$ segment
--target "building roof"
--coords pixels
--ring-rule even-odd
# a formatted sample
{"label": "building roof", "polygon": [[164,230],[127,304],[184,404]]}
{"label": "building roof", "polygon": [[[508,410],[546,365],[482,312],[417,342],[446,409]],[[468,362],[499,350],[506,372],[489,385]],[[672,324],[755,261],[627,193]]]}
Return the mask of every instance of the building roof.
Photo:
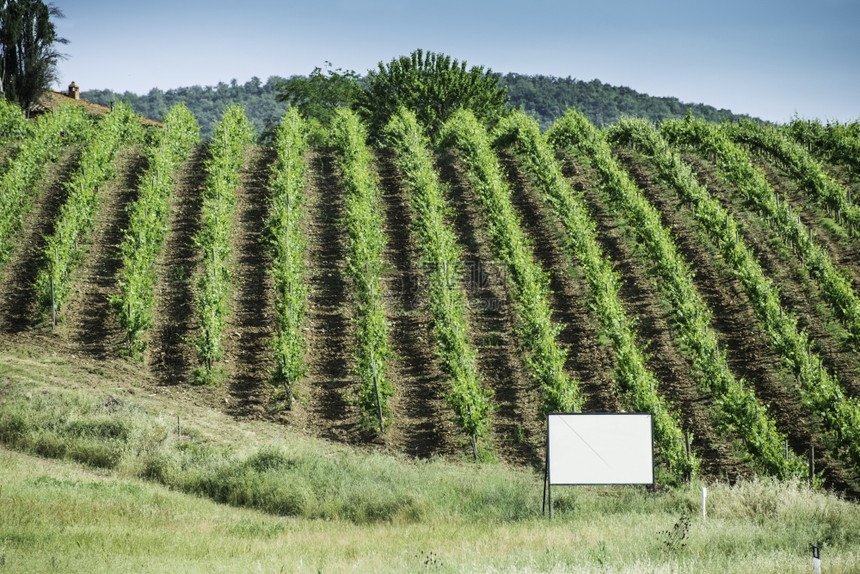
{"label": "building roof", "polygon": [[[110,112],[110,107],[105,106],[81,99],[75,99],[64,93],[50,90],[44,92],[30,108],[30,113],[44,113],[57,107],[64,105],[76,105],[84,107],[90,114],[102,115]],[[145,125],[161,126],[164,125],[160,122],[139,116],[141,122]]]}

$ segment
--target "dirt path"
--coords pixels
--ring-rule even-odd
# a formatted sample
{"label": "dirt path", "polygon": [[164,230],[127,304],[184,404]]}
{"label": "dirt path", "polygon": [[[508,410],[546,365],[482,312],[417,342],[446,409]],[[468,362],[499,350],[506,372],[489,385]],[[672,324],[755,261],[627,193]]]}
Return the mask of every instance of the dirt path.
{"label": "dirt path", "polygon": [[452,455],[458,451],[456,442],[457,430],[453,422],[453,414],[444,397],[448,389],[445,377],[439,368],[431,319],[426,300],[426,282],[422,274],[420,250],[411,229],[413,214],[408,204],[407,196],[394,163],[393,151],[386,149],[377,151],[376,156],[385,215],[385,230],[388,240],[384,255],[387,269],[382,278],[386,297],[385,305],[390,324],[390,344],[396,356],[390,363],[389,375],[396,393],[390,401],[393,423],[386,432],[385,443],[389,448],[422,458],[444,455]]}
{"label": "dirt path", "polygon": [[231,227],[231,312],[226,321],[224,341],[225,365],[228,372],[228,400],[226,411],[231,415],[246,418],[266,418],[272,388],[269,382],[270,372],[274,367],[274,359],[269,344],[273,337],[276,323],[274,285],[268,270],[272,263],[263,241],[264,226],[268,216],[268,186],[270,167],[275,158],[274,150],[252,147],[246,150],[245,166],[242,170]]}
{"label": "dirt path", "polygon": [[175,181],[171,202],[168,229],[162,256],[156,265],[157,284],[155,290],[154,324],[148,335],[149,345],[146,364],[161,386],[191,384],[192,370],[196,365],[196,354],[190,341],[196,324],[193,306],[193,278],[199,257],[192,241],[200,226],[201,193],[205,180],[204,162],[207,155],[205,146],[196,146],[174,177]]}
{"label": "dirt path", "polygon": [[449,188],[449,204],[453,210],[452,223],[463,251],[466,272],[463,285],[466,292],[471,339],[476,346],[478,371],[481,375],[483,387],[493,390],[492,402],[496,407],[491,414],[492,441],[500,459],[511,464],[528,465],[536,468],[543,464],[545,440],[545,420],[538,419],[539,397],[526,368],[518,343],[519,337],[515,330],[514,305],[507,295],[504,264],[493,257],[490,246],[485,221],[478,198],[469,186],[463,166],[452,155],[446,154],[439,158],[437,168],[440,178]]}
{"label": "dirt path", "polygon": [[304,380],[295,385],[296,400],[289,416],[290,424],[313,434],[337,441],[355,443],[361,440],[355,429],[358,419],[357,409],[349,400],[354,381],[351,373],[354,330],[349,313],[349,290],[346,277],[345,247],[346,235],[340,230],[343,210],[342,189],[337,176],[334,156],[330,151],[313,149],[308,153],[306,182],[307,244],[307,280],[309,288],[308,304],[305,318],[307,339],[306,361],[308,373]]}

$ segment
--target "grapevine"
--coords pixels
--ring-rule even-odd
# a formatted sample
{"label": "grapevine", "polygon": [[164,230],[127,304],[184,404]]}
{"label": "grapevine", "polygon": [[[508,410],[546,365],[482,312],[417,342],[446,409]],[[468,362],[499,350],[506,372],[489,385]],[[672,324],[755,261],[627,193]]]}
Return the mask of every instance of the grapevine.
{"label": "grapevine", "polygon": [[276,307],[278,322],[277,332],[272,342],[276,366],[272,373],[272,384],[283,389],[287,404],[292,405],[293,384],[304,375],[306,370],[304,364],[305,341],[301,330],[305,312],[307,290],[304,281],[304,257],[306,245],[302,225],[304,198],[304,154],[306,147],[306,124],[295,108],[289,108],[282,120],[276,135],[275,146],[277,160],[270,179],[272,194],[267,230],[272,256],[272,264],[269,271],[274,280],[277,297]]}
{"label": "grapevine", "polygon": [[230,258],[231,254],[229,236],[232,217],[236,199],[235,192],[239,184],[239,171],[244,162],[244,150],[251,143],[252,129],[241,106],[233,105],[226,108],[209,144],[210,158],[204,163],[207,177],[203,192],[202,223],[195,241],[203,256],[203,271],[199,278],[195,303],[200,322],[200,333],[194,342],[202,368],[195,373],[199,381],[210,383],[215,381],[213,370],[214,362],[220,359],[223,353],[222,334],[229,313],[230,275]]}
{"label": "grapevine", "polygon": [[358,403],[361,413],[361,425],[370,428],[375,420],[381,435],[385,433],[384,418],[390,414],[387,401],[395,392],[388,378],[387,361],[393,356],[388,341],[389,324],[385,321],[381,275],[383,267],[382,253],[386,243],[381,206],[381,192],[370,169],[371,158],[366,143],[366,131],[356,115],[347,109],[339,109],[335,115],[331,133],[332,139],[340,155],[339,163],[345,186],[346,225],[348,236],[348,272],[352,279],[358,312],[356,320],[357,327],[356,372],[361,382],[358,392]]}
{"label": "grapevine", "polygon": [[183,104],[178,104],[167,113],[163,127],[157,131],[147,154],[147,170],[142,179],[137,200],[130,207],[129,223],[120,246],[123,265],[119,282],[120,293],[112,297],[111,302],[119,317],[120,323],[126,334],[126,340],[131,356],[139,356],[146,349],[146,343],[142,335],[153,323],[153,292],[156,280],[155,263],[161,253],[166,236],[169,213],[169,201],[173,183],[172,175],[199,140],[199,128],[194,118]]}
{"label": "grapevine", "polygon": [[428,140],[421,131],[414,113],[403,109],[391,119],[386,130],[389,140],[398,153],[397,165],[404,176],[411,206],[416,216],[414,227],[423,256],[423,262],[429,274],[430,308],[436,336],[436,349],[445,373],[450,377],[451,390],[447,395],[447,400],[456,413],[456,423],[470,438],[474,457],[478,458],[478,439],[487,432],[491,406],[489,400],[491,393],[481,386],[480,376],[476,369],[476,353],[469,339],[466,313],[465,294],[458,284],[462,253],[457,244],[454,229],[444,221],[449,211],[442,188],[435,173]]}
{"label": "grapevine", "polygon": [[473,186],[483,207],[494,253],[505,265],[511,280],[509,285],[516,303],[518,333],[523,345],[528,351],[526,360],[532,376],[542,393],[542,413],[559,412],[579,412],[583,401],[579,391],[578,383],[563,371],[567,352],[556,341],[562,326],[552,323],[550,306],[548,301],[549,289],[547,275],[534,260],[531,247],[523,231],[510,199],[510,190],[503,180],[500,167],[491,146],[488,133],[471,112],[461,111],[454,114],[442,130],[442,140],[455,149],[466,166]]}
{"label": "grapevine", "polygon": [[71,274],[78,264],[82,252],[80,246],[85,235],[91,230],[98,207],[100,189],[114,175],[114,160],[122,146],[142,136],[142,127],[129,105],[120,102],[97,125],[89,142],[82,152],[79,167],[66,186],[67,198],[62,207],[52,235],[46,239],[47,246],[44,251],[44,265],[39,271],[36,282],[41,308],[50,311],[52,326],[56,326],[62,306],[72,291]]}

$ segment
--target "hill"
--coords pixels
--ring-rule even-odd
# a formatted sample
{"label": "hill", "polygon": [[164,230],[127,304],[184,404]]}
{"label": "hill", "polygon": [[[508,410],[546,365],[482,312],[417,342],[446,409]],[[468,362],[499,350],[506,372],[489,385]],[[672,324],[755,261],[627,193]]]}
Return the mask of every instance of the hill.
{"label": "hill", "polygon": [[[683,117],[691,108],[696,116],[715,122],[730,120],[736,121],[747,116],[706,105],[680,102],[677,98],[649,96],[626,87],[613,86],[596,80],[586,81],[568,78],[508,73],[500,77],[500,85],[507,87],[511,106],[521,107],[538,119],[542,127],[546,128],[570,107],[580,109],[596,125],[614,124],[623,115],[646,118],[652,121]],[[186,104],[198,120],[204,138],[209,137],[224,108],[230,103],[240,103],[245,106],[249,118],[259,133],[284,113],[285,105],[277,101],[278,85],[284,78],[272,76],[264,83],[256,77],[243,84],[233,81],[212,86],[194,86],[163,90],[154,88],[146,94],[119,93],[108,90],[85,90],[80,93],[82,98],[106,106],[114,101],[123,100],[131,104],[137,113],[145,117],[162,120],[167,110],[180,101]]]}
{"label": "hill", "polygon": [[[213,406],[224,404],[237,416],[267,419],[349,444],[377,440],[358,426],[354,341],[358,306],[348,271],[345,181],[339,151],[310,147],[305,158],[305,215],[300,219],[307,248],[306,376],[296,386],[296,408],[281,410],[270,383],[277,294],[270,271],[272,253],[266,248],[275,156],[271,147],[247,146],[235,166],[235,205],[225,253],[232,289],[225,316],[222,366],[227,384],[195,390]],[[818,442],[820,465],[833,485],[853,492],[852,467],[834,458],[838,450],[822,449],[831,432],[801,405],[809,399],[795,392],[794,352],[768,334],[773,329],[750,298],[763,287],[749,287],[726,265],[690,211],[677,208],[679,201],[645,157],[622,146],[615,150],[620,171],[653,203],[670,232],[680,263],[696,269],[689,282],[703,297],[696,315],[711,316],[719,347],[727,349],[726,367],[739,380],[751,380],[770,406],[772,419],[798,453]],[[540,467],[543,430],[533,364],[524,343],[516,288],[488,221],[474,177],[454,150],[438,151],[435,173],[450,192],[451,230],[462,251],[464,293],[479,372],[495,403],[488,443],[494,456],[513,464]],[[641,225],[634,226],[605,188],[602,172],[585,156],[566,160],[571,185],[580,191],[595,228],[597,246],[623,279],[616,297],[636,326],[636,350],[653,380],[647,386],[665,388],[666,400],[681,410],[677,424],[691,434],[706,476],[732,478],[756,472],[758,463],[715,427],[714,417],[702,405],[714,391],[700,383],[702,365],[690,346],[677,306],[688,304],[671,299],[642,243]],[[416,216],[407,184],[390,149],[373,150],[370,164],[380,189],[384,307],[390,331],[393,427],[379,439],[386,448],[423,457],[454,456],[461,451],[461,437],[446,402],[448,379],[434,352],[428,269],[424,266],[412,223]],[[603,321],[593,285],[583,279],[589,268],[569,251],[567,233],[518,155],[505,151],[497,156],[527,245],[548,281],[547,305],[558,328],[557,343],[568,350],[564,368],[580,383],[587,411],[616,411],[630,408],[623,367],[618,358],[628,352],[617,345]],[[146,333],[145,368],[166,387],[193,385],[199,364],[195,347],[201,328],[197,310],[204,271],[200,242],[211,231],[203,231],[207,173],[225,173],[226,167],[206,168],[212,145],[194,147],[175,174],[163,256],[157,259],[152,326]],[[117,247],[129,233],[130,206],[142,185],[148,154],[139,142],[120,144],[113,163],[114,176],[103,184],[85,250],[73,257],[71,284],[55,335],[89,357],[109,357],[128,350],[117,312],[110,302],[119,292],[123,257]],[[723,177],[711,159],[684,153],[703,184],[723,202],[743,201],[734,207],[744,239],[761,258],[762,272],[779,286],[780,298],[816,345],[804,350],[821,374],[836,373],[847,396],[855,396],[860,378],[851,320],[837,314],[814,268],[774,241],[781,233],[751,205]],[[64,210],[70,177],[81,177],[79,146],[70,146],[41,182],[42,190],[9,247],[0,294],[0,325],[16,337],[40,332],[51,318],[33,285],[46,263],[45,244]],[[802,184],[766,159],[754,159],[768,185],[804,215],[803,225],[823,244],[854,290],[859,272],[851,233],[824,211],[810,210]]]}
{"label": "hill", "polygon": [[[182,110],[146,133],[125,104],[95,120],[52,112],[2,144],[0,247],[0,441],[14,450],[82,463],[110,475],[108,492],[160,500],[153,485],[312,522],[310,530],[373,524],[402,533],[414,524],[454,524],[441,537],[448,541],[463,524],[474,525],[471,541],[527,536],[517,527],[536,523],[546,438],[544,413],[557,395],[587,412],[649,411],[656,417],[658,497],[637,489],[587,490],[557,498],[554,507],[579,525],[600,516],[616,525],[582,540],[588,550],[559,555],[542,537],[525,551],[528,563],[481,546],[492,567],[575,570],[597,562],[621,569],[676,567],[728,572],[741,538],[712,539],[691,524],[700,483],[724,494],[720,525],[756,532],[745,553],[762,556],[761,569],[805,557],[809,542],[835,549],[841,564],[852,564],[855,503],[814,497],[796,513],[779,498],[810,500],[807,481],[853,500],[860,496],[860,331],[857,175],[821,143],[798,145],[789,129],[749,123],[716,126],[692,117],[660,124],[627,119],[604,131],[571,110],[554,123],[545,140],[524,114],[513,114],[492,133],[461,111],[445,126],[438,148],[394,135],[390,147],[370,148],[349,112],[338,111],[327,148],[303,143],[300,118],[290,114],[274,147],[252,143],[240,108],[230,107],[218,123],[218,136],[201,145]],[[34,495],[40,488],[63,499],[80,484],[97,484],[89,472],[46,465],[44,473],[15,483],[15,501],[34,500],[45,516],[57,508]],[[124,293],[144,293],[126,272],[136,253],[152,253],[150,317],[137,348],[124,320],[133,310]],[[391,385],[382,431],[359,398],[369,365]],[[282,342],[302,341],[300,374],[287,385],[272,383]],[[446,341],[465,341],[473,356],[462,362],[486,392],[462,393]],[[360,335],[368,308],[379,312],[388,348],[367,352]],[[18,558],[43,539],[18,514],[8,537]],[[462,403],[479,396],[489,401],[481,434],[470,436]],[[631,521],[630,509],[649,518],[634,551],[613,528]],[[283,539],[275,518],[249,518],[252,540]],[[459,553],[441,551],[453,570],[484,566]],[[298,273],[281,266],[281,248],[300,246]],[[427,244],[445,236],[446,256],[430,259]],[[466,322],[444,323],[446,311],[459,304]],[[201,343],[213,335],[221,349],[204,356]],[[27,466],[26,459],[3,453],[9,466]],[[299,337],[278,339],[286,322]],[[185,509],[190,499],[176,497],[170,504]]]}

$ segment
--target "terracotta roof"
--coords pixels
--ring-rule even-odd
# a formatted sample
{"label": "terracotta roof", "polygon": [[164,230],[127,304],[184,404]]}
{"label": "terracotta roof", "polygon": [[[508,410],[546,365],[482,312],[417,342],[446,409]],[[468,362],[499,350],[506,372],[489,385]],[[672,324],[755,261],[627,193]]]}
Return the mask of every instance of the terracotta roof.
{"label": "terracotta roof", "polygon": [[[40,98],[30,107],[31,112],[42,113],[63,105],[78,105],[84,107],[89,113],[101,115],[109,112],[111,108],[81,99],[75,99],[62,92],[50,91],[45,91]],[[162,126],[163,124],[160,122],[138,116],[144,125]]]}

